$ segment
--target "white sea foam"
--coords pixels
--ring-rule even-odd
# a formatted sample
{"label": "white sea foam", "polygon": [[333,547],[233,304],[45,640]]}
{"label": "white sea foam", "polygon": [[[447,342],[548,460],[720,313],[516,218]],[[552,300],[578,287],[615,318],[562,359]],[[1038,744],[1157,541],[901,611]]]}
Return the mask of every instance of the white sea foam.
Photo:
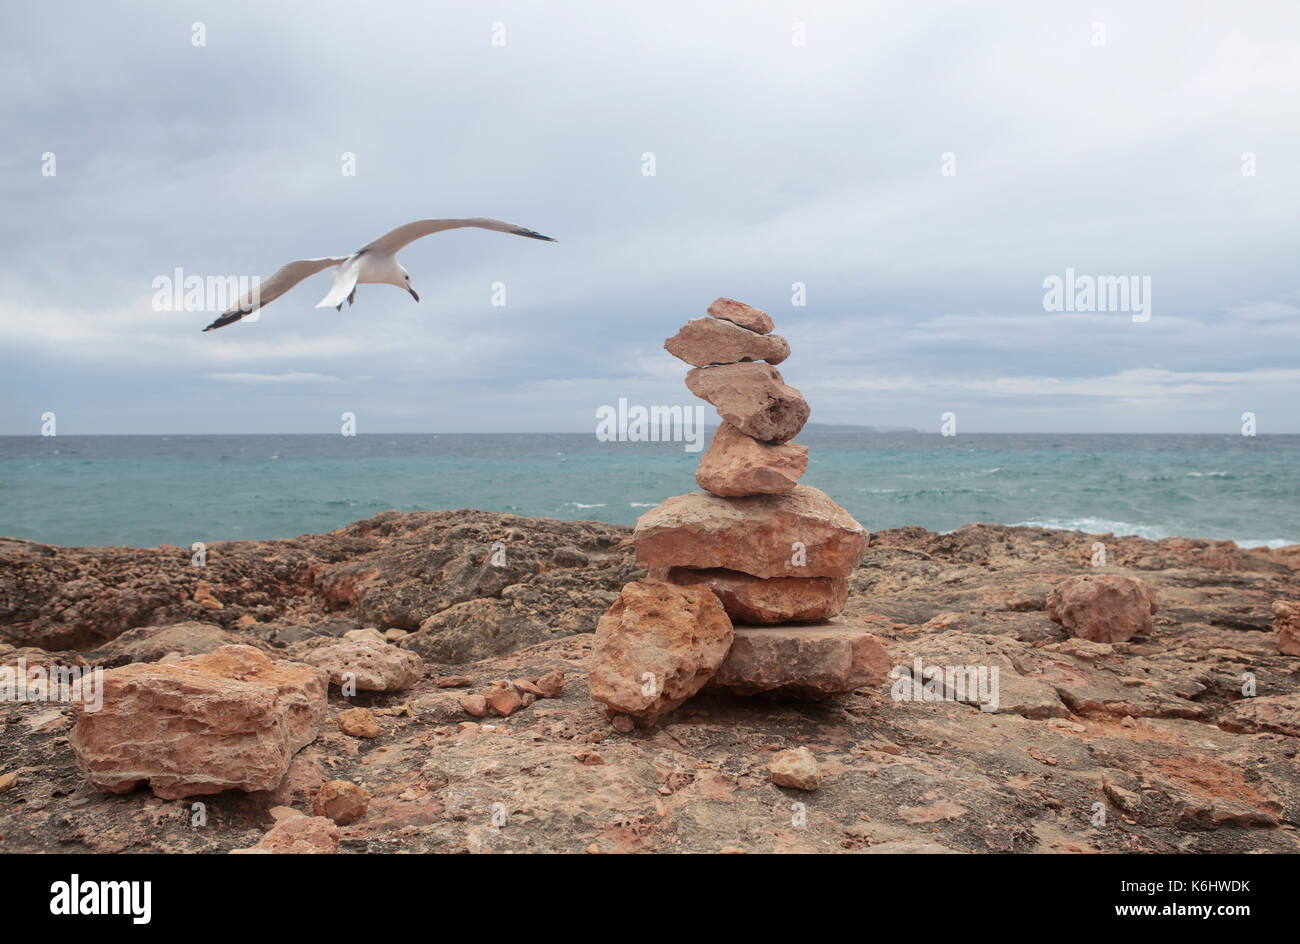
{"label": "white sea foam", "polygon": [[586,504],[578,502],[571,502],[567,503],[576,507],[585,509],[594,508],[606,507],[607,503]]}
{"label": "white sea foam", "polygon": [[[1192,537],[1202,537],[1206,535],[1177,535],[1164,528],[1090,517],[1071,519],[1054,518],[1016,522],[1012,526],[1078,531],[1093,534],[1110,532],[1119,536],[1136,536],[1154,541],[1177,536]],[[1216,540],[1233,540],[1240,548],[1266,547],[1272,549],[1299,543],[1296,539],[1276,538],[1271,539],[1253,538],[1212,538]]]}

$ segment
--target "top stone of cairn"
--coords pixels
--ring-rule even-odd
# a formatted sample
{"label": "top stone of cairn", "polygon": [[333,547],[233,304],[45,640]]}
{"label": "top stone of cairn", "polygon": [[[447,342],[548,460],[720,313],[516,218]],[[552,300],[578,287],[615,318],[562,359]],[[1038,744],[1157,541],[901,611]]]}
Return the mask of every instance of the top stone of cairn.
{"label": "top stone of cairn", "polygon": [[711,317],[727,321],[761,334],[768,334],[774,330],[774,320],[763,311],[738,301],[724,297],[716,299],[709,307],[707,312]]}

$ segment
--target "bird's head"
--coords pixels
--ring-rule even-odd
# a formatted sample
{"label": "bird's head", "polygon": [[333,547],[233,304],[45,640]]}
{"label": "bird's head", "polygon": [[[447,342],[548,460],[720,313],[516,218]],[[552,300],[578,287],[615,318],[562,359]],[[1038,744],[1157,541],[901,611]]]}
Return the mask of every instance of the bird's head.
{"label": "bird's head", "polygon": [[418,304],[419,296],[412,284],[410,273],[399,263],[398,266],[399,273],[393,284],[405,289],[414,299]]}

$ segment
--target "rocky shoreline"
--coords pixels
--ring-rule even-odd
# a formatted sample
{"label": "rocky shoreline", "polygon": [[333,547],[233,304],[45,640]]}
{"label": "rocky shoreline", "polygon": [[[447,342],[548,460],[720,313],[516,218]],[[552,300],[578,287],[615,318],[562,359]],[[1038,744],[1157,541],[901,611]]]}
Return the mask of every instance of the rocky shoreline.
{"label": "rocky shoreline", "polygon": [[[78,709],[53,701],[0,701],[0,851],[176,852],[284,848],[362,851],[1300,852],[1300,664],[1297,653],[1300,548],[1242,550],[1229,542],[1123,537],[974,524],[945,535],[910,527],[871,533],[862,561],[850,575],[843,618],[872,627],[894,666],[987,666],[1000,671],[997,711],[967,701],[912,699],[893,679],[835,700],[806,700],[705,689],[648,728],[617,728],[589,695],[586,670],[598,621],[629,582],[641,580],[628,527],[462,511],[381,514],[333,532],[281,541],[213,542],[201,567],[186,548],[62,548],[0,538],[0,665],[136,666],[146,674],[235,644],[304,667],[304,691],[333,674],[331,649],[354,644],[375,649],[377,688],[328,686],[318,735],[286,758],[287,772],[275,787],[166,798],[145,787],[114,795],[90,785],[70,742]],[[1070,576],[1136,576],[1160,601],[1148,627],[1124,642],[1077,637],[1052,619],[1072,604],[1057,588]],[[772,760],[801,748],[816,760],[816,784]],[[423,660],[417,676],[402,677],[411,652]]]}

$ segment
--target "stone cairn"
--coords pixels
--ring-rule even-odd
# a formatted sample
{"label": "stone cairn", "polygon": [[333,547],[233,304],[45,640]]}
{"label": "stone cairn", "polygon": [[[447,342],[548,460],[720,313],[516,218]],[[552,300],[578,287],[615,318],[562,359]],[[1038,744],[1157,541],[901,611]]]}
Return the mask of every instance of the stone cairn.
{"label": "stone cairn", "polygon": [[789,442],[802,430],[811,410],[800,392],[786,383],[776,367],[791,351],[765,312],[723,297],[665,342],[666,350],[692,366],[685,381],[691,392],[714,406],[722,420],[697,468],[696,481],[705,491],[671,497],[639,518],[633,536],[638,564],[648,569],[648,578],[627,584],[599,623],[588,673],[592,698],[606,706],[615,725],[628,731],[634,722],[650,724],[704,688],[740,695],[769,694],[816,698],[838,696],[884,681],[889,670],[887,652],[863,624],[839,617],[847,602],[847,579],[865,554],[869,533],[821,490],[798,483],[808,464],[808,448]]}

